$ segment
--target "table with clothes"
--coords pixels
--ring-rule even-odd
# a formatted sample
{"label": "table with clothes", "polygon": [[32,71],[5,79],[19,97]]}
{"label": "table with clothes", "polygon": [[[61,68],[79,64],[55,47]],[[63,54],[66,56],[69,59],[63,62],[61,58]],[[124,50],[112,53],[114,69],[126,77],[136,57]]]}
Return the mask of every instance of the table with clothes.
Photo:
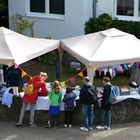
{"label": "table with clothes", "polygon": [[[130,88],[126,86],[121,87],[117,87],[116,85],[116,89],[118,93],[117,98],[119,103],[120,102],[127,99],[131,98],[135,99],[139,99],[140,101],[140,95],[138,89]],[[9,108],[10,108],[13,102],[13,94],[11,88],[7,88],[2,86],[0,86],[0,101],[1,101],[3,105],[5,105]],[[49,98],[48,96],[39,96],[36,104],[36,110],[49,110],[50,103]],[[72,91],[77,95],[77,96],[76,100],[79,100],[79,97],[80,91],[76,89]],[[61,105],[61,111],[65,110],[64,109],[64,104],[62,100]],[[66,89],[62,89],[62,95],[64,96],[66,92]],[[48,89],[51,90],[51,85],[48,83],[46,84]],[[22,97],[24,96],[24,92],[21,92],[20,95]],[[103,88],[98,88],[98,91],[103,91]],[[29,108],[29,106],[27,110],[31,109]]]}

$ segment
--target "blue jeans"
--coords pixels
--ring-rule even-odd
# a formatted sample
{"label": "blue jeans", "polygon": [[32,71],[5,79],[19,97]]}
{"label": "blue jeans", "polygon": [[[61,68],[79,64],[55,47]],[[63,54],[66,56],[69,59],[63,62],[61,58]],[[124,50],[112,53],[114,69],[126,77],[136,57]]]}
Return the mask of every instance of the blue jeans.
{"label": "blue jeans", "polygon": [[100,125],[103,126],[104,126],[104,115],[106,112],[106,118],[107,122],[106,120],[107,124],[107,127],[110,127],[111,121],[111,110],[108,110],[100,109]]}
{"label": "blue jeans", "polygon": [[93,106],[91,105],[86,105],[82,104],[82,108],[84,120],[84,127],[89,128],[89,127],[93,128],[94,123],[94,119]]}

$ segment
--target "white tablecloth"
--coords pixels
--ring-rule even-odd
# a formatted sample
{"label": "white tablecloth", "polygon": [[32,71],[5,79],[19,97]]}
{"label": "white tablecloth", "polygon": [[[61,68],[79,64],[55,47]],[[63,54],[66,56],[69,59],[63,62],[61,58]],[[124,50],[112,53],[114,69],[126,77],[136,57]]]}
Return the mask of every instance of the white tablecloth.
{"label": "white tablecloth", "polygon": [[[36,104],[36,110],[49,110],[50,104],[49,97],[47,96],[48,97],[44,97],[40,96],[40,98],[39,96]],[[63,111],[64,109],[64,105],[63,101],[61,101],[61,105],[60,110]],[[77,100],[79,99],[79,95],[80,91],[72,91],[77,94],[77,96],[76,100]],[[22,92],[20,94],[22,98],[24,96],[24,92]],[[63,96],[65,93],[65,91],[63,91],[62,94]],[[30,107],[28,106],[27,110],[30,110]]]}

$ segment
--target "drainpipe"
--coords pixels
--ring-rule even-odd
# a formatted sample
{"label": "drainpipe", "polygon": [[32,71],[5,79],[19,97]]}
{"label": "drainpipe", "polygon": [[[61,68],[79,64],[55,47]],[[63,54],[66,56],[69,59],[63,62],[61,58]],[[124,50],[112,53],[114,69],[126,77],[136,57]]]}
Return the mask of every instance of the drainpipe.
{"label": "drainpipe", "polygon": [[93,0],[93,18],[96,18],[96,13],[97,7],[96,2],[97,4],[97,0]]}

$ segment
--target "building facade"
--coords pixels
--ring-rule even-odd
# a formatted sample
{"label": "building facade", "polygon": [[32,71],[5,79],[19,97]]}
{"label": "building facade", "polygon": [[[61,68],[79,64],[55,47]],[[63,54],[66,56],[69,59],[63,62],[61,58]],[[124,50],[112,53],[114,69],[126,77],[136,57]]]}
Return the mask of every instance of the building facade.
{"label": "building facade", "polygon": [[97,15],[96,15],[97,17],[103,13],[107,13],[111,15],[113,18],[117,18],[121,20],[125,20],[140,21],[140,0],[97,0]]}
{"label": "building facade", "polygon": [[35,37],[40,37],[44,38],[49,36],[49,37],[57,39],[61,39],[63,38],[75,36],[84,34],[85,22],[89,20],[89,18],[93,16],[93,0],[9,0],[9,23],[10,29],[13,29],[13,27],[11,19],[13,15],[16,15],[16,13],[20,14],[22,17],[30,21],[35,21],[34,29],[35,31]]}

